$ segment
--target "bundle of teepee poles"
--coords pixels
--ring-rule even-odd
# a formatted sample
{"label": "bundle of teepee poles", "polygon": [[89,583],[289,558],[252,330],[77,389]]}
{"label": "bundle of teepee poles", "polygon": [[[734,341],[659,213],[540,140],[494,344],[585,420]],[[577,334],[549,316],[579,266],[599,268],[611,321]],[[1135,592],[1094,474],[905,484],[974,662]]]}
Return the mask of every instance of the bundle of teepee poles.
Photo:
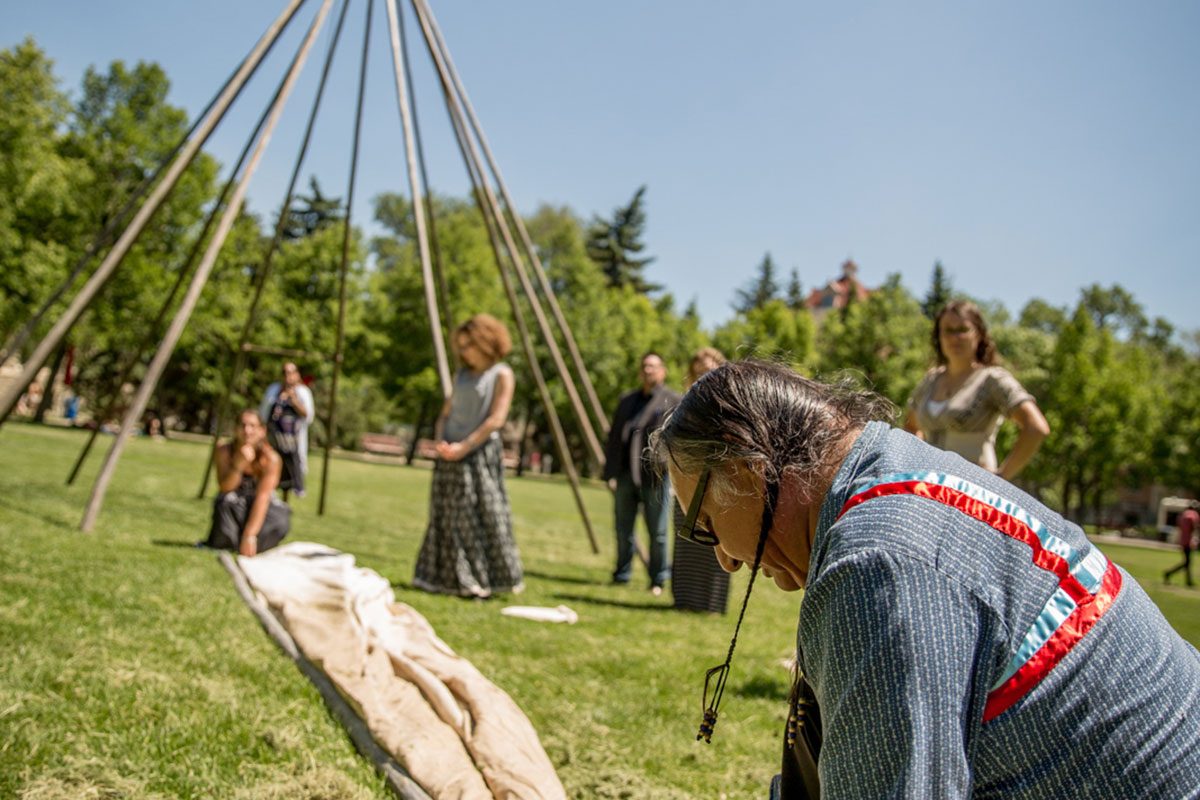
{"label": "bundle of teepee poles", "polygon": [[[578,471],[540,366],[522,300],[528,305],[592,456],[601,464],[605,454],[596,428],[607,435],[608,424],[575,340],[457,72],[443,36],[426,0],[410,0],[411,10],[433,64],[460,151],[489,234],[489,239],[524,354],[593,551],[599,552],[582,497]],[[143,182],[110,225],[96,236],[65,279],[0,351],[0,363],[23,348],[99,255],[103,257],[26,359],[20,376],[0,392],[0,425],[6,420],[43,365],[104,288],[148,224],[286,30],[309,0],[290,0],[202,112],[160,168]],[[337,0],[322,0],[271,99],[252,130],[230,176],[140,346],[123,364],[115,395],[102,405],[101,420],[112,414],[121,403],[120,392],[152,346],[157,345],[98,473],[80,527],[87,532],[93,528],[118,462],[192,314],[245,199],[246,193],[320,31],[327,21]],[[434,358],[443,395],[450,395],[452,381],[443,320],[450,317],[445,275],[441,265],[404,32],[404,16],[398,0],[364,0],[365,16],[340,265],[337,326],[325,423],[327,434],[318,510],[324,514],[331,447],[336,435],[337,389],[343,357],[347,277],[351,247],[351,217],[358,166],[373,10],[377,1],[385,6],[397,101]],[[217,441],[229,413],[230,399],[252,352],[287,353],[252,343],[262,294],[269,281],[273,258],[280,245],[349,8],[353,0],[342,0],[303,136],[273,236],[255,276],[253,294],[215,418],[213,442],[199,495],[205,495]],[[68,484],[76,479],[97,436],[93,431],[70,473]],[[571,360],[572,372],[558,344],[560,337]]]}

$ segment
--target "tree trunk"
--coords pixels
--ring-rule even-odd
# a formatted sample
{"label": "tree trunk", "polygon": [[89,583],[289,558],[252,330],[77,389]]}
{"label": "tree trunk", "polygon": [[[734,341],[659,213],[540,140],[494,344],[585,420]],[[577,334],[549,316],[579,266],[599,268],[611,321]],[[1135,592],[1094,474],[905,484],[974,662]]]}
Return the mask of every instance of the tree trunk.
{"label": "tree trunk", "polygon": [[406,457],[405,465],[411,465],[415,457],[418,442],[420,438],[422,430],[426,426],[429,413],[429,408],[430,402],[427,400],[422,403],[417,422],[414,426],[413,433]]}
{"label": "tree trunk", "polygon": [[1068,519],[1070,519],[1070,499],[1071,485],[1069,472],[1064,472],[1062,480],[1062,496],[1061,500],[1062,506],[1062,514]]}
{"label": "tree trunk", "polygon": [[516,472],[516,477],[522,477],[524,472],[526,455],[533,408],[533,398],[529,397],[524,404],[524,420],[518,448],[518,462]]}
{"label": "tree trunk", "polygon": [[44,422],[45,415],[53,403],[56,378],[61,367],[67,350],[67,345],[65,341],[58,349],[53,361],[42,397],[33,417],[33,421],[40,424]]}

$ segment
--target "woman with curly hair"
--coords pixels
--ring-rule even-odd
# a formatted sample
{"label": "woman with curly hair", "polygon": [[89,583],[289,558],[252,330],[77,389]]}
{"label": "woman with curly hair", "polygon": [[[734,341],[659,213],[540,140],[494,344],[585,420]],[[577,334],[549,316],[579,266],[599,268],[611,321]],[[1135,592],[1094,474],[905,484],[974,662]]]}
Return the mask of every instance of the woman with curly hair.
{"label": "woman with curly hair", "polygon": [[[1049,426],[1034,398],[1007,370],[998,365],[996,349],[980,311],[974,303],[959,300],[947,304],[935,318],[932,340],[938,366],[928,372],[909,398],[905,429],[941,449],[956,453],[1007,480],[1012,480],[1034,456],[1049,431]],[[997,431],[1005,418],[1011,419],[1021,430],[1013,449],[1002,462],[998,461],[995,445]]]}
{"label": "woman with curly hair", "polygon": [[511,350],[510,336],[502,322],[487,314],[477,314],[458,326],[452,341],[463,365],[457,374],[451,396],[446,401],[435,427],[437,457],[432,484],[428,527],[417,561],[413,586],[427,591],[470,597],[487,597],[493,594],[520,591],[523,587],[523,572],[512,530],[511,512],[504,484],[503,450],[499,433],[507,418],[515,388],[513,370],[502,360]]}

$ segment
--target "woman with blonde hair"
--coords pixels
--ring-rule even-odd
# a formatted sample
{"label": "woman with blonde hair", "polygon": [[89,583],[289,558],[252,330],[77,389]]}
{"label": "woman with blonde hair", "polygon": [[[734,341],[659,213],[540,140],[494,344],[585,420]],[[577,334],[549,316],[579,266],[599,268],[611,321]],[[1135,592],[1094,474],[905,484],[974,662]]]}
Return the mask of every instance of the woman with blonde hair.
{"label": "woman with blonde hair", "polygon": [[452,341],[463,365],[457,374],[451,396],[445,402],[435,428],[437,457],[432,484],[428,528],[417,559],[413,585],[426,591],[470,597],[487,597],[493,594],[520,591],[523,587],[523,572],[512,530],[511,512],[504,484],[503,450],[499,433],[507,418],[515,388],[513,370],[502,360],[511,350],[510,336],[502,322],[487,314],[477,314],[458,326]]}
{"label": "woman with blonde hair", "polygon": [[[1008,480],[1012,480],[1034,456],[1049,431],[1049,426],[1034,398],[1008,371],[999,365],[996,349],[980,311],[974,303],[960,300],[947,304],[935,318],[931,342],[939,365],[928,372],[910,397],[904,428],[937,447],[955,453]],[[1011,419],[1021,430],[1013,449],[1002,462],[998,460],[995,448],[996,433],[1005,418]]]}
{"label": "woman with blonde hair", "polygon": [[[681,610],[720,613],[726,613],[730,580],[729,573],[722,569],[715,556],[713,549],[682,538],[677,538],[674,543],[671,577],[671,584],[674,608]],[[690,361],[684,388],[689,389],[700,377],[725,363],[726,359],[721,351],[711,346],[696,350]],[[675,531],[678,531],[683,521],[682,511],[676,503]]]}

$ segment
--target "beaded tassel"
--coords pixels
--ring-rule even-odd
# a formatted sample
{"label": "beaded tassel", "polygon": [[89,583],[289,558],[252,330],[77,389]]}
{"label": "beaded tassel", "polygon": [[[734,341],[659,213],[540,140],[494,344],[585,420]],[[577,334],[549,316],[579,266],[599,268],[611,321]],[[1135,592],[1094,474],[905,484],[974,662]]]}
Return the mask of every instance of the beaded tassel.
{"label": "beaded tassel", "polygon": [[710,708],[704,712],[704,716],[697,735],[696,740],[698,741],[702,739],[707,743],[711,743],[711,739],[717,718],[717,713],[714,709]]}
{"label": "beaded tassel", "polygon": [[793,702],[789,710],[789,714],[787,719],[785,739],[786,746],[790,751],[795,745],[798,731],[798,722],[797,703]]}

